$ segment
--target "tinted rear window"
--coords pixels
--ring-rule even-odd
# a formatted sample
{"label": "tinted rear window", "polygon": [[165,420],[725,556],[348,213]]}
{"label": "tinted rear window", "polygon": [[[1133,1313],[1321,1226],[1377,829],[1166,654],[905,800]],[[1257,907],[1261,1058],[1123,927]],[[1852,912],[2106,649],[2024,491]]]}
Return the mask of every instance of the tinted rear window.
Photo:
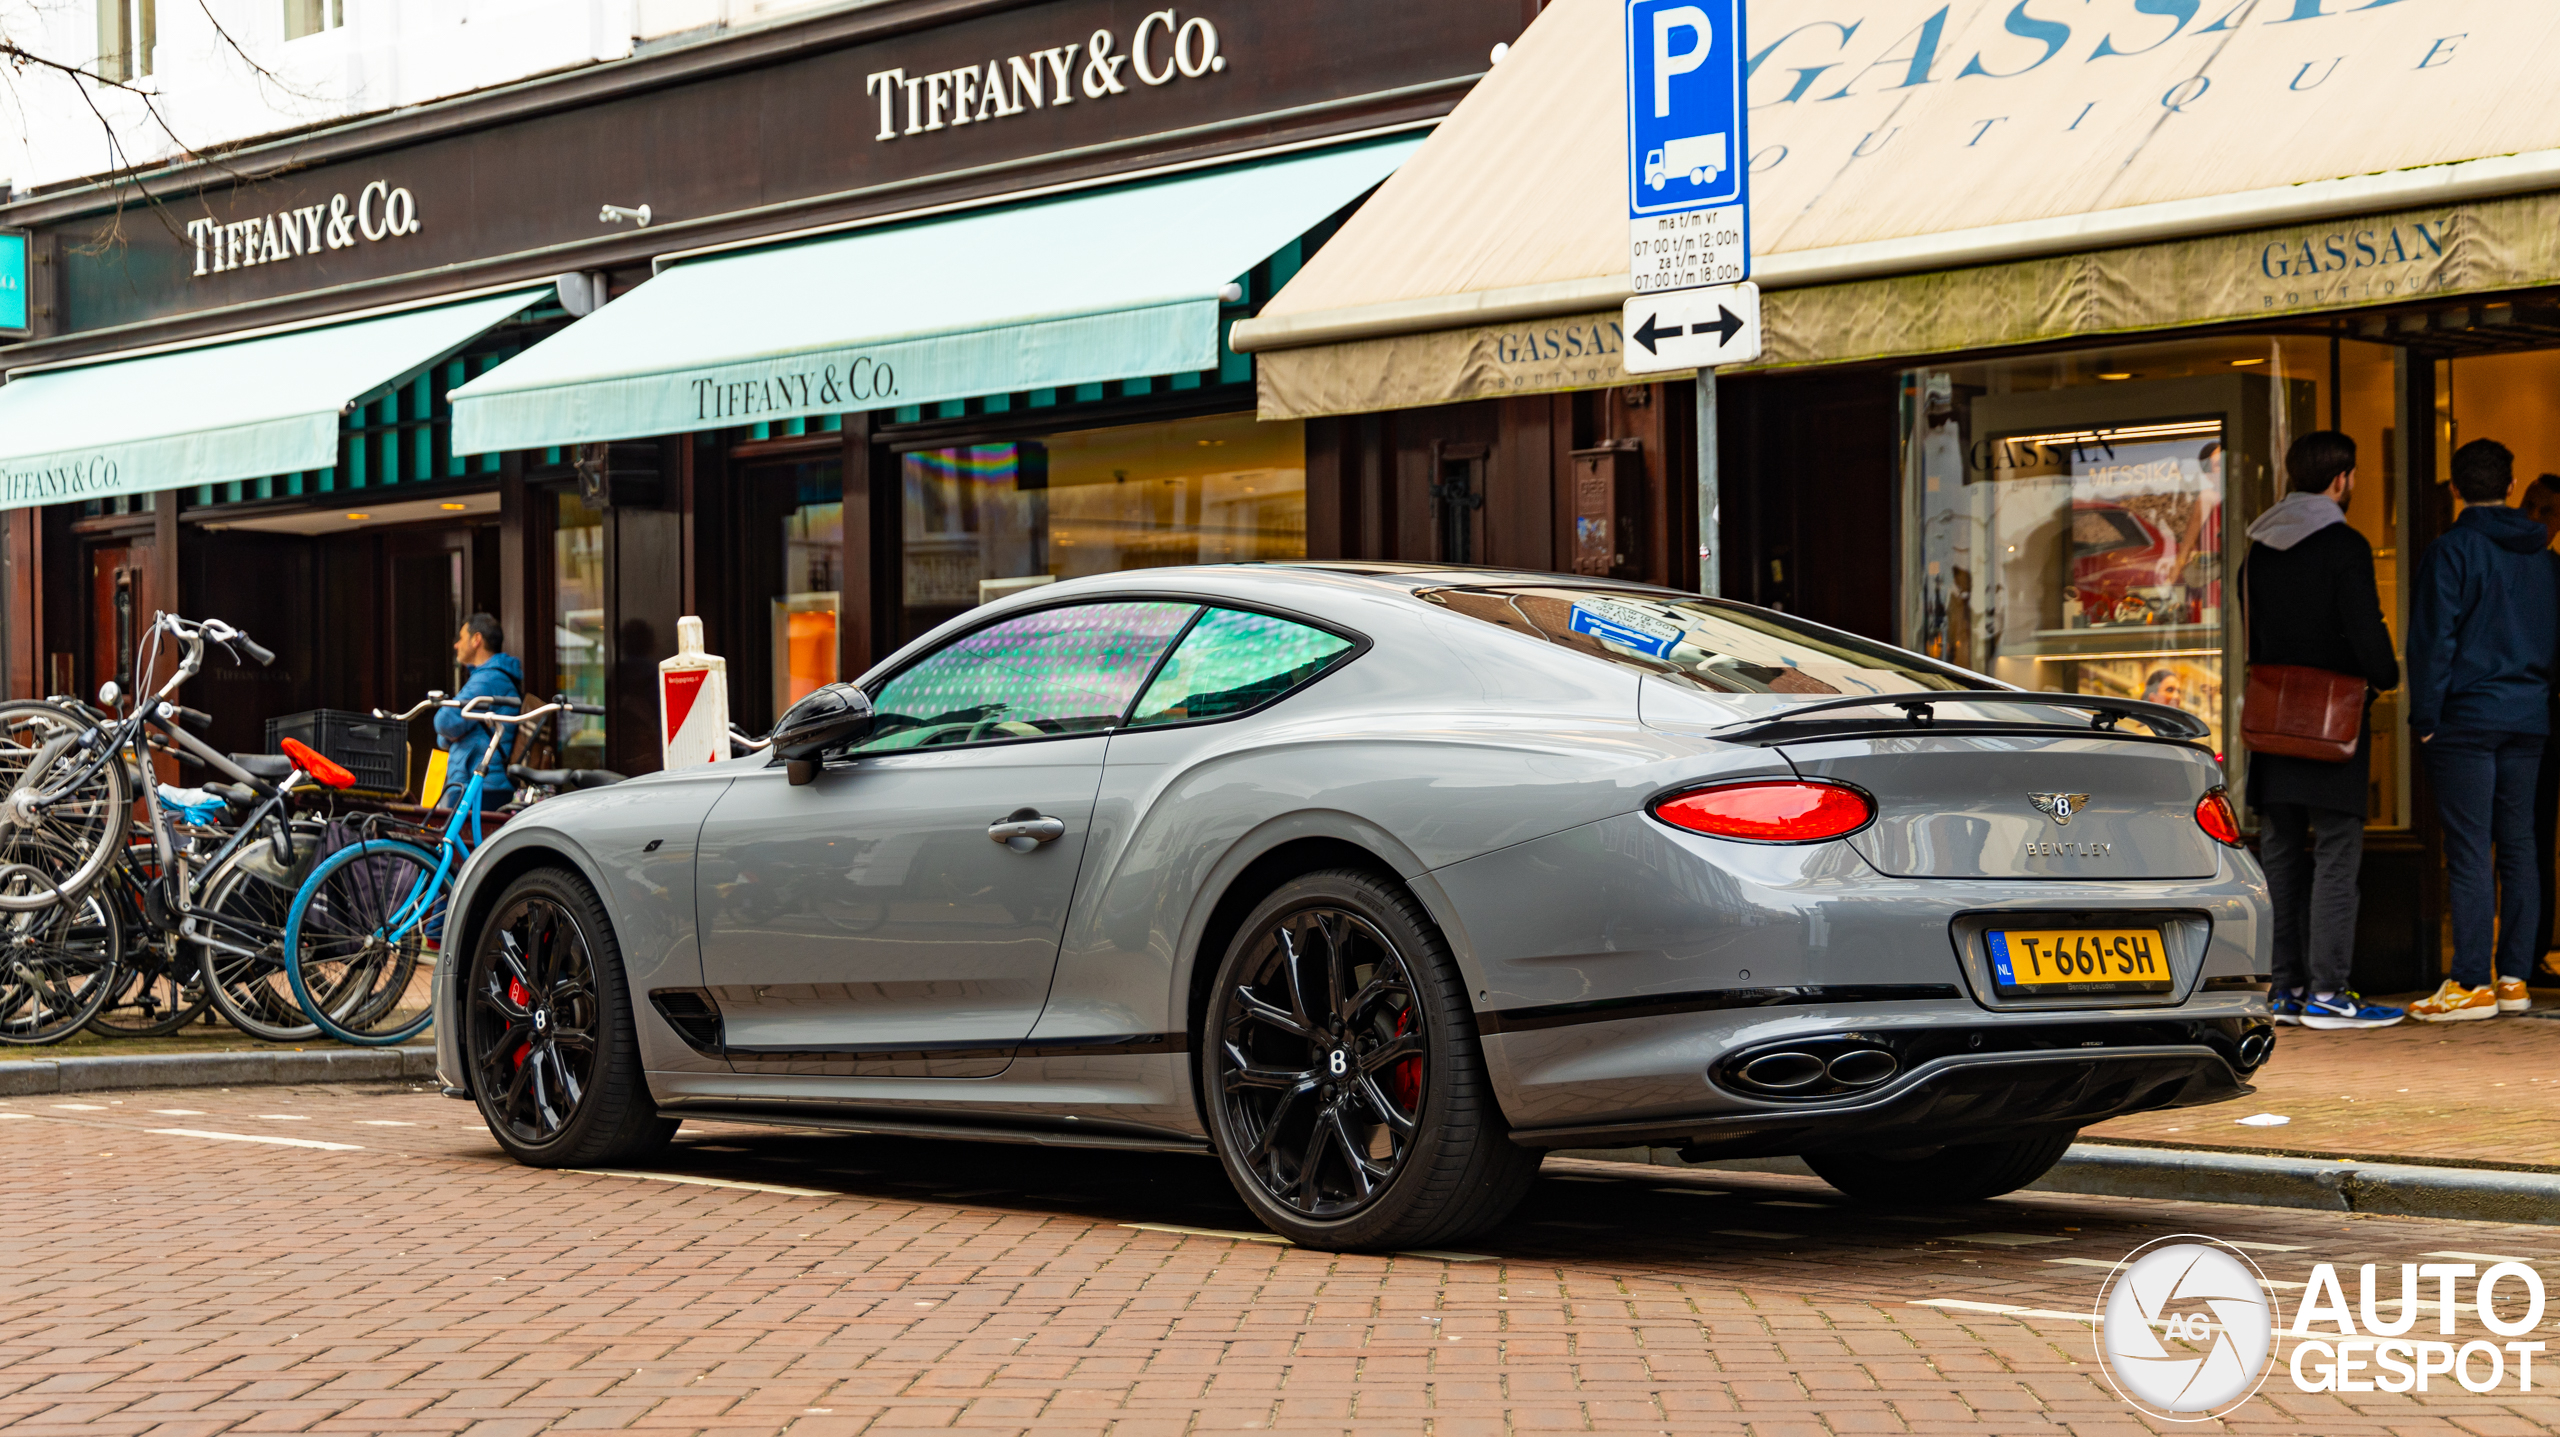
{"label": "tinted rear window", "polygon": [[1714,600],[1565,585],[1523,585],[1425,590],[1416,595],[1427,602],[1617,664],[1717,693],[1776,693],[1812,696],[1880,694],[1973,688],[1977,682],[1908,652],[1788,621],[1783,615]]}

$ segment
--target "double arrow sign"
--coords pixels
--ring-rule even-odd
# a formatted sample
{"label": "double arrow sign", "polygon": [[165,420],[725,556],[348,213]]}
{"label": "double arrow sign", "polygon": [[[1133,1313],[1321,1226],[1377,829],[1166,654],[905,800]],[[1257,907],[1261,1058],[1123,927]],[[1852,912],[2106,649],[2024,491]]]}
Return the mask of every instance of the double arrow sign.
{"label": "double arrow sign", "polygon": [[1746,363],[1760,356],[1762,345],[1761,312],[1757,285],[1745,284],[1687,289],[1635,296],[1625,303],[1621,325],[1628,341],[1624,353],[1625,368],[1631,373],[1665,373]]}
{"label": "double arrow sign", "polygon": [[1681,326],[1659,327],[1656,314],[1648,313],[1643,325],[1632,333],[1631,337],[1644,346],[1647,353],[1659,353],[1659,343],[1685,334],[1698,335],[1712,333],[1717,335],[1720,351],[1745,326],[1743,320],[1726,307],[1718,305],[1718,319],[1714,322]]}

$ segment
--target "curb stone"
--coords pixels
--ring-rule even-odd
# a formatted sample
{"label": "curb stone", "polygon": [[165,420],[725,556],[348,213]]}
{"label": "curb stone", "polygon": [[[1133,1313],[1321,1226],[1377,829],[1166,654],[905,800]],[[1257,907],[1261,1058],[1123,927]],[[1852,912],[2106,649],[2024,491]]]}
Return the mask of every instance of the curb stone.
{"label": "curb stone", "polygon": [[[2025,1191],[2127,1197],[2520,1224],[2560,1225],[2560,1174],[2176,1150],[2076,1143],[2055,1168]],[[1717,1170],[1774,1172],[1811,1176],[1811,1170],[1797,1157],[1684,1162],[1668,1147],[1557,1151],[1556,1156]]]}
{"label": "curb stone", "polygon": [[394,1048],[227,1052],[27,1060],[0,1063],[0,1097],[157,1088],[241,1086],[434,1078],[435,1057],[432,1045]]}

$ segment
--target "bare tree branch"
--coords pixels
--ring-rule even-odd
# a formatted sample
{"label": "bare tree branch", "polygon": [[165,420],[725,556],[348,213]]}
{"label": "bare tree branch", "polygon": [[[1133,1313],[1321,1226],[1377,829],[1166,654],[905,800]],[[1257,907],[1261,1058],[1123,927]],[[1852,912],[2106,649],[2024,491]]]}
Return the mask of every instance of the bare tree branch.
{"label": "bare tree branch", "polygon": [[[140,197],[171,236],[184,242],[183,226],[175,220],[162,196],[152,190],[143,171],[155,165],[201,164],[239,184],[253,178],[224,163],[224,156],[242,142],[198,148],[186,142],[160,108],[160,93],[156,89],[106,75],[98,66],[55,59],[0,34],[0,67],[22,76],[32,70],[66,79],[106,134],[110,164],[107,179],[115,204],[90,244],[78,247],[76,253],[102,253],[126,242],[122,224],[128,189]],[[100,105],[98,92],[113,92],[132,97],[147,117],[148,125],[166,137],[175,152],[162,161],[136,160],[117,124]],[[197,0],[197,6],[212,30],[258,82],[299,100],[318,100],[320,95],[299,88],[256,58],[221,22],[207,0]]]}

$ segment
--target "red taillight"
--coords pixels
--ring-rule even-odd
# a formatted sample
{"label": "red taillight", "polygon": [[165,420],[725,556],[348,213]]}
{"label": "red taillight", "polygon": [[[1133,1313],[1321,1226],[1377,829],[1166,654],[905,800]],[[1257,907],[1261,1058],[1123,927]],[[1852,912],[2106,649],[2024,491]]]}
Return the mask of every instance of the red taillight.
{"label": "red taillight", "polygon": [[1737,783],[1686,792],[1656,802],[1651,812],[1664,822],[1694,832],[1717,837],[1769,843],[1806,843],[1838,838],[1863,828],[1874,816],[1873,802],[1860,790],[1831,783],[1781,780]]}
{"label": "red taillight", "polygon": [[2229,846],[2240,847],[2243,841],[2236,815],[2223,789],[2216,788],[2201,796],[2195,810],[2195,818],[2200,827],[2215,840]]}

